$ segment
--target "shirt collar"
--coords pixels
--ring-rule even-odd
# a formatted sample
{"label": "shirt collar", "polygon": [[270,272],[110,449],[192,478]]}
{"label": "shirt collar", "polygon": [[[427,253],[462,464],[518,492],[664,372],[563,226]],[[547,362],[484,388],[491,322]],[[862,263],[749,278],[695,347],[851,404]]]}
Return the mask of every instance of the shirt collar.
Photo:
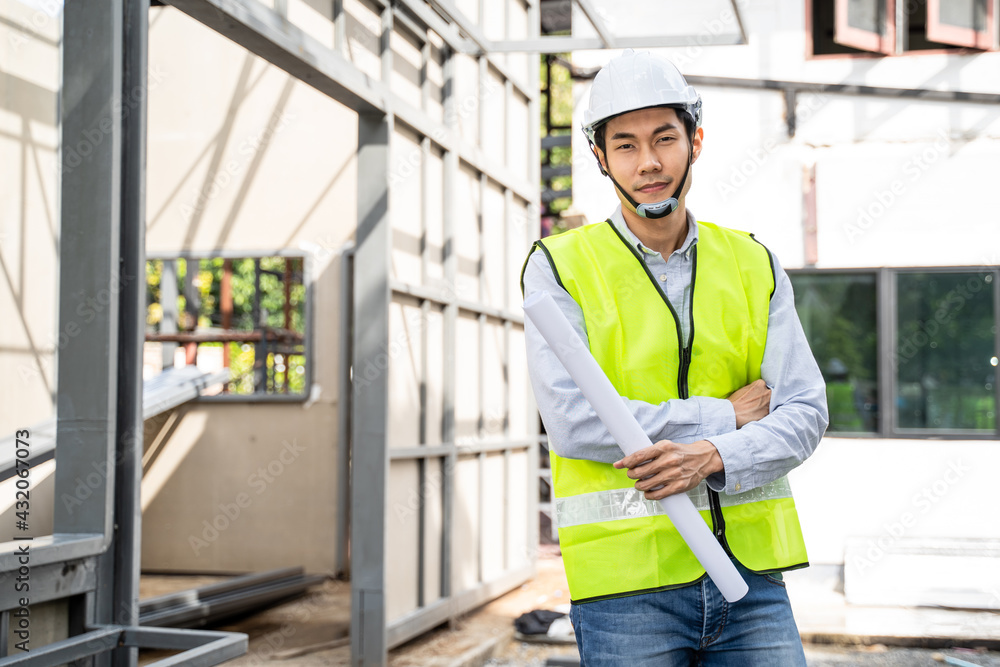
{"label": "shirt collar", "polygon": [[[610,217],[611,221],[622,235],[637,249],[646,254],[661,254],[646,247],[631,230],[623,217],[620,203]],[[688,233],[680,248],[672,254],[683,254],[686,258],[690,258],[691,250],[698,240],[698,228],[696,220],[690,209],[686,209],[686,216],[688,227]]]}

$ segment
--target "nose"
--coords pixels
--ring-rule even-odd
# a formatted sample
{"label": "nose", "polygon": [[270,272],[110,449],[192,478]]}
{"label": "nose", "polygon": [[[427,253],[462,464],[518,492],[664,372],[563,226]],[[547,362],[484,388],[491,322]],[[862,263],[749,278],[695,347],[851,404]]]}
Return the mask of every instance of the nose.
{"label": "nose", "polygon": [[662,166],[655,151],[650,146],[644,146],[640,148],[639,174],[660,172]]}

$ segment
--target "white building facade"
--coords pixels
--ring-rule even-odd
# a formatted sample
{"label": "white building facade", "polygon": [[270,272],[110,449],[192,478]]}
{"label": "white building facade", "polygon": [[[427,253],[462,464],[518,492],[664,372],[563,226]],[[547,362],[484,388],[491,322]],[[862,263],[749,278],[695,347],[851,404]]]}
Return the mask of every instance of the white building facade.
{"label": "white building facade", "polygon": [[[748,45],[702,47],[716,33],[732,29],[736,17],[727,7],[701,25],[704,37],[683,47],[662,49],[703,96],[704,150],[694,167],[688,206],[699,219],[754,232],[792,277],[800,317],[827,382],[832,424],[815,454],[791,478],[812,564],[843,568],[848,601],[894,604],[934,603],[989,608],[1000,606],[1000,582],[995,565],[1000,533],[991,481],[1000,460],[997,400],[1000,306],[1000,219],[994,197],[1000,169],[1000,55],[997,51],[997,14],[992,2],[921,3],[903,2],[820,3],[807,0],[738,3]],[[574,133],[574,203],[593,222],[604,220],[617,204],[612,185],[599,174],[582,132]],[[595,70],[614,53],[574,52],[573,63],[580,70]],[[576,127],[588,100],[589,80],[574,88]],[[920,583],[893,573],[921,571]]]}

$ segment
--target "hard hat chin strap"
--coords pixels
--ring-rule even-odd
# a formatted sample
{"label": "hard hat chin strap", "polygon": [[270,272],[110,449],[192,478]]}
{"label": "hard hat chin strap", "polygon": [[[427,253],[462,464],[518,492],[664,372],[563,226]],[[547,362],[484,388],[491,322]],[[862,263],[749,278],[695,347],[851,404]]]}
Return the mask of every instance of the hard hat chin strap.
{"label": "hard hat chin strap", "polygon": [[633,211],[641,217],[648,219],[659,219],[669,216],[679,205],[679,198],[689,173],[693,155],[693,148],[689,146],[689,158],[685,172],[677,188],[670,198],[657,202],[646,204],[635,201],[609,172],[605,170],[598,160],[601,171],[610,178],[612,182],[629,204]]}

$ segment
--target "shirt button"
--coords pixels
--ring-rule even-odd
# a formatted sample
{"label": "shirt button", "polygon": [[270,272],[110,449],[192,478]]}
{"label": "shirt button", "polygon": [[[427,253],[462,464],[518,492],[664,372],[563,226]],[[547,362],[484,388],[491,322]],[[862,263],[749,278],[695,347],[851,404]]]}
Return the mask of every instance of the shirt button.
{"label": "shirt button", "polygon": [[661,282],[666,281],[667,277],[666,274],[660,274],[659,279]]}
{"label": "shirt button", "polygon": [[741,488],[741,484],[738,482],[737,482],[734,487],[734,491],[739,492]]}

